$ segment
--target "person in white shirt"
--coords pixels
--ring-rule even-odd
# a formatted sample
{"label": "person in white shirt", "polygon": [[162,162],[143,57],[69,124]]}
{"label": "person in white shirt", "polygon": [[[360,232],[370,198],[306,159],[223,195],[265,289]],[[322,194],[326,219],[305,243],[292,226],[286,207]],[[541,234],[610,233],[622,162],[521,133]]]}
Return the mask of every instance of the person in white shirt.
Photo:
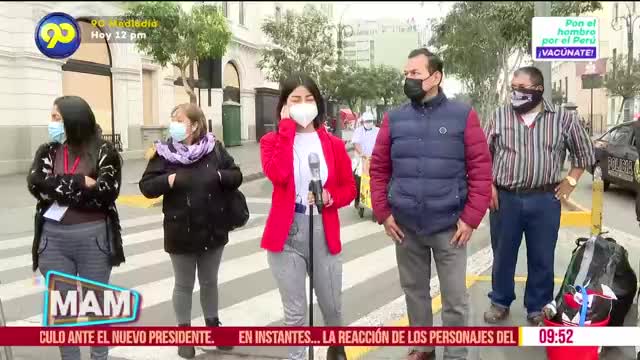
{"label": "person in white shirt", "polygon": [[359,123],[363,124],[355,130],[352,140],[355,150],[356,155],[355,159],[359,162],[360,171],[353,170],[356,183],[356,190],[355,207],[359,208],[361,177],[359,174],[363,171],[368,172],[368,169],[364,169],[367,159],[371,157],[379,130],[378,126],[375,126],[373,113],[368,112],[364,112]]}

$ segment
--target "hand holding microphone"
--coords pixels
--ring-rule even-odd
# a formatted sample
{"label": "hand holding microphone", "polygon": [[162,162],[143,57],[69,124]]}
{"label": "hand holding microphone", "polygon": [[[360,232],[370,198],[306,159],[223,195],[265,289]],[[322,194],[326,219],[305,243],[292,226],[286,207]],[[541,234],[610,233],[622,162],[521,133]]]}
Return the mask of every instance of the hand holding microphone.
{"label": "hand holding microphone", "polygon": [[317,153],[310,153],[308,158],[309,166],[311,173],[311,181],[309,185],[309,195],[310,205],[315,204],[318,210],[318,213],[321,213],[324,206],[331,206],[333,202],[329,193],[324,189],[323,189],[320,171],[320,159]]}
{"label": "hand holding microphone", "polygon": [[[333,200],[329,192],[325,189],[323,189],[322,196],[322,200],[325,205],[325,207],[329,207],[333,204]],[[314,205],[315,203],[315,197],[313,193],[309,192],[308,200],[308,204],[310,205]]]}

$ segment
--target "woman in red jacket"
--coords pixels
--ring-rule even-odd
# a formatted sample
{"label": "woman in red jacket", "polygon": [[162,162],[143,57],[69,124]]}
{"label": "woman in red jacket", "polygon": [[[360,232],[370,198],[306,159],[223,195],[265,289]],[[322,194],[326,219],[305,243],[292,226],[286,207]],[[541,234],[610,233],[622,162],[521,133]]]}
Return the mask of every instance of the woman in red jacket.
{"label": "woman in red jacket", "polygon": [[[268,250],[268,262],[279,288],[283,304],[285,326],[304,326],[306,317],[307,303],[305,284],[309,260],[309,207],[313,198],[308,195],[311,176],[308,161],[309,154],[316,153],[320,160],[320,175],[323,186],[323,207],[321,215],[314,215],[313,241],[314,287],[326,326],[342,326],[341,302],[342,288],[342,274],[340,228],[338,209],[348,205],[354,200],[356,191],[351,169],[351,162],[342,140],[328,133],[323,123],[325,110],[323,99],[315,82],[306,75],[296,74],[282,83],[280,98],[277,109],[280,114],[280,120],[277,131],[266,134],[260,141],[263,172],[273,184],[272,204],[261,243],[262,248]],[[347,359],[343,347],[329,347],[327,354],[327,359]],[[289,360],[305,359],[305,347],[292,347],[289,351]]]}

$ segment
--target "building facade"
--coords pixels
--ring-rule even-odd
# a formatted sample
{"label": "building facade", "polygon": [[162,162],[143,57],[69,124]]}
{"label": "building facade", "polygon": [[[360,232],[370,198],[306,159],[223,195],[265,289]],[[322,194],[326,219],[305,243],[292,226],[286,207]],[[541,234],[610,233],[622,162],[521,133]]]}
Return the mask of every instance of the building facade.
{"label": "building facade", "polygon": [[[608,15],[607,22],[602,22],[600,29],[607,28],[609,44],[607,56],[610,60],[608,66],[613,67],[613,58],[622,54],[626,59],[628,52],[628,31],[625,22],[622,18],[629,15],[635,20],[632,33],[634,47],[633,52],[635,60],[640,61],[640,2],[602,2],[603,10]],[[621,107],[623,98],[619,97],[609,97],[608,104],[609,124],[612,125],[624,121],[624,111]],[[631,105],[632,115],[640,113],[640,96],[635,98]],[[612,21],[618,17],[619,22],[615,28],[612,25]]]}
{"label": "building facade", "polygon": [[[34,32],[37,22],[50,12],[64,12],[77,19],[83,34],[92,27],[87,21],[93,16],[117,16],[123,14],[123,4],[118,2],[6,2],[0,8],[0,52],[0,122],[0,175],[27,171],[38,146],[47,140],[47,128],[54,99],[63,95],[79,95],[90,103],[105,136],[115,134],[122,147],[123,158],[140,158],[151,143],[162,136],[170,120],[170,113],[175,105],[190,101],[182,86],[176,69],[158,66],[151,58],[141,54],[133,43],[113,42],[83,42],[78,50],[68,59],[51,59],[41,54],[34,42]],[[277,88],[277,84],[267,82],[257,66],[260,50],[267,41],[259,27],[265,18],[275,16],[280,4],[272,2],[206,2],[219,4],[227,17],[233,36],[225,54],[220,62],[223,87],[218,89],[196,89],[200,105],[212,123],[214,134],[223,139],[222,102],[238,103],[240,108],[240,129],[242,141],[256,141],[255,88]],[[182,3],[186,11],[198,3]],[[197,69],[191,68],[192,76],[197,79]]]}
{"label": "building facade", "polygon": [[351,24],[352,32],[351,36],[344,39],[343,48],[344,58],[361,66],[368,67],[376,65],[386,65],[391,66],[400,70],[404,68],[406,61],[407,54],[412,50],[420,46],[421,37],[415,22],[411,19],[407,20],[389,19],[370,20],[358,21]]}
{"label": "building facade", "polygon": [[[591,63],[579,62],[554,62],[552,68],[552,85],[561,103],[574,103],[580,115],[586,120],[587,124],[591,122],[590,118],[591,104],[591,90],[582,88],[582,75],[586,73],[595,72],[604,78],[614,65],[613,59],[617,56],[627,54],[627,29],[622,20],[619,26],[613,27],[612,22],[616,17],[620,18],[629,14],[638,19],[635,24],[634,39],[634,50],[636,59],[640,59],[640,2],[602,2],[602,9],[582,16],[591,16],[599,18],[599,36],[600,60]],[[593,90],[593,130],[595,134],[602,133],[612,126],[623,121],[622,97],[610,96],[604,87]],[[632,105],[632,114],[640,113],[640,98],[636,98]]]}

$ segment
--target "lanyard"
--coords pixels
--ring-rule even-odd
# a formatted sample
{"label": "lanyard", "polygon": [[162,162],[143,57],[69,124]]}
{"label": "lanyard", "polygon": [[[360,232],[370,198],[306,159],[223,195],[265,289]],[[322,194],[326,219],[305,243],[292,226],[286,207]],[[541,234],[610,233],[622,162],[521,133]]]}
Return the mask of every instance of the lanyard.
{"label": "lanyard", "polygon": [[74,174],[77,169],[78,166],[80,161],[80,157],[78,155],[74,161],[73,167],[72,167],[71,171],[69,171],[68,166],[68,147],[66,144],[64,147],[64,170],[65,174]]}

